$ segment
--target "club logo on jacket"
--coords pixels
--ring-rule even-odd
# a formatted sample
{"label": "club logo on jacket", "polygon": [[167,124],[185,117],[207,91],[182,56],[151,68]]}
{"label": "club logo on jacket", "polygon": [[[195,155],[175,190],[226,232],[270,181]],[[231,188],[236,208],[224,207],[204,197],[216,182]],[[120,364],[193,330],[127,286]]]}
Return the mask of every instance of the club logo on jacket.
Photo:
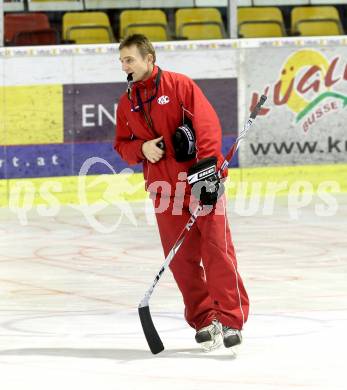
{"label": "club logo on jacket", "polygon": [[160,96],[157,100],[157,102],[161,105],[163,105],[169,103],[170,100],[168,96],[164,95]]}

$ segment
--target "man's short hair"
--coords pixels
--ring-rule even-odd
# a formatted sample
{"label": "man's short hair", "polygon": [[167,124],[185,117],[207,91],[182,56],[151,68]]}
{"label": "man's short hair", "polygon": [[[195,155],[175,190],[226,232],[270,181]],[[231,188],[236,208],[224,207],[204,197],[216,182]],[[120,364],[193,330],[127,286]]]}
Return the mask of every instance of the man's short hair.
{"label": "man's short hair", "polygon": [[129,47],[135,45],[138,49],[140,53],[143,58],[148,54],[151,54],[153,57],[153,64],[155,63],[156,59],[156,55],[155,50],[152,44],[146,36],[142,34],[133,34],[124,38],[121,42],[119,46],[119,50],[120,50],[125,47]]}

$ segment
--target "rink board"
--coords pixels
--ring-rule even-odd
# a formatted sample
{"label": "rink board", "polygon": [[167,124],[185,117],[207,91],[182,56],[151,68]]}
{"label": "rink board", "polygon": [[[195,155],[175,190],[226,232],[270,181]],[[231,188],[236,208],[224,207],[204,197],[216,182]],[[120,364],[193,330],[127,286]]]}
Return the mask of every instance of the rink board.
{"label": "rink board", "polygon": [[[283,169],[290,178],[301,177],[300,165],[320,164],[315,168],[306,167],[305,171],[314,184],[326,170],[321,166],[338,163],[337,171],[326,175],[344,185],[347,157],[347,140],[345,132],[347,96],[347,39],[343,37],[319,38],[294,38],[251,40],[233,40],[156,43],[157,63],[163,68],[186,74],[197,82],[217,111],[223,130],[223,154],[227,152],[261,93],[265,93],[269,98],[230,167],[267,167],[262,170],[242,170],[242,174],[261,181],[263,176],[269,179],[276,170],[266,170],[273,166],[294,166]],[[9,198],[8,189],[17,180],[29,180],[33,183],[42,183],[50,179],[61,184],[56,186],[59,198],[76,203],[75,188],[83,165],[92,158],[98,160],[86,173],[92,176],[104,174],[110,177],[128,167],[113,150],[114,129],[116,124],[115,115],[119,98],[126,88],[125,78],[118,61],[118,44],[106,45],[84,45],[40,47],[17,47],[0,49],[0,72],[2,82],[0,88],[0,198],[3,204]],[[98,197],[102,191],[88,188],[88,194]],[[130,168],[141,176],[142,166],[138,165]],[[138,197],[128,193],[128,198]],[[262,55],[255,56],[260,50]],[[284,193],[290,189],[283,188]]]}

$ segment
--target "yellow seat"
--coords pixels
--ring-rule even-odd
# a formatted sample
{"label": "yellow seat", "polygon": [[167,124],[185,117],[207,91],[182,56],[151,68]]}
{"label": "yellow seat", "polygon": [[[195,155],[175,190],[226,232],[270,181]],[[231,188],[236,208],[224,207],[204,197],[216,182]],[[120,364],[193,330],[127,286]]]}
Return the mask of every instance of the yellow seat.
{"label": "yellow seat", "polygon": [[309,21],[298,22],[297,29],[298,35],[305,36],[317,36],[338,35],[342,35],[341,30],[338,24],[334,21],[313,21],[307,22]]}
{"label": "yellow seat", "polygon": [[166,14],[160,10],[127,10],[121,12],[120,17],[120,38],[123,38],[131,34],[137,33],[146,35],[151,41],[165,41],[170,40],[170,36]]}
{"label": "yellow seat", "polygon": [[66,12],[63,17],[63,40],[73,41],[77,44],[109,43],[114,42],[114,38],[111,26],[107,14],[103,12]]}
{"label": "yellow seat", "polygon": [[285,36],[285,28],[282,14],[279,8],[273,7],[245,7],[243,8],[238,8],[238,35],[245,38],[266,37],[278,37]]}
{"label": "yellow seat", "polygon": [[246,38],[251,38],[272,37],[282,37],[284,36],[282,27],[278,23],[268,22],[245,22],[239,27],[238,32],[239,37]]}
{"label": "yellow seat", "polygon": [[334,6],[318,6],[312,7],[293,7],[291,14],[291,28],[292,34],[297,35],[297,34],[306,36],[319,35],[339,35],[343,34],[343,31],[338,11]]}
{"label": "yellow seat", "polygon": [[175,15],[176,19],[176,36],[191,40],[210,39],[221,39],[226,37],[225,29],[220,12],[215,8],[186,8],[177,10]]}

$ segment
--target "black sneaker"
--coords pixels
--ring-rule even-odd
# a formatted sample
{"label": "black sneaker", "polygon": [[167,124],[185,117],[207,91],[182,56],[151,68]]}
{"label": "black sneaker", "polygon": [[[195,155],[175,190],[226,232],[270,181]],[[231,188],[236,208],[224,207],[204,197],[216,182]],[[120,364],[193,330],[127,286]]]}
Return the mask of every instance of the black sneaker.
{"label": "black sneaker", "polygon": [[200,344],[203,350],[207,352],[215,349],[219,347],[222,343],[222,326],[218,321],[214,320],[211,324],[198,330],[195,336],[196,342]]}
{"label": "black sneaker", "polygon": [[241,344],[242,340],[242,338],[241,331],[227,326],[222,325],[223,338],[223,342],[225,347],[228,348]]}

